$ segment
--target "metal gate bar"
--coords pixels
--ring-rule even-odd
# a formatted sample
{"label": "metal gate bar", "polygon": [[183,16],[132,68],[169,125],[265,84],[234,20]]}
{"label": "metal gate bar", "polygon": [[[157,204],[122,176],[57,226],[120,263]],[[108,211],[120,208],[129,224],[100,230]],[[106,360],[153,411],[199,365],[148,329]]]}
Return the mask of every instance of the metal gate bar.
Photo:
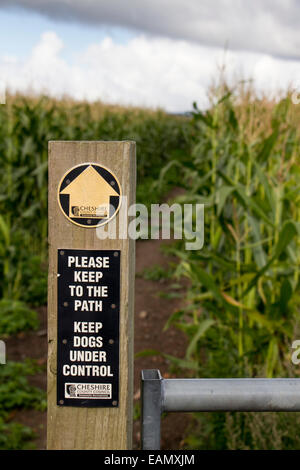
{"label": "metal gate bar", "polygon": [[290,378],[267,379],[263,378],[227,379],[163,379],[158,369],[142,370],[141,375],[142,415],[142,449],[149,450],[155,450],[160,449],[160,431],[161,413],[179,411],[185,412],[198,411],[300,411],[300,379]]}

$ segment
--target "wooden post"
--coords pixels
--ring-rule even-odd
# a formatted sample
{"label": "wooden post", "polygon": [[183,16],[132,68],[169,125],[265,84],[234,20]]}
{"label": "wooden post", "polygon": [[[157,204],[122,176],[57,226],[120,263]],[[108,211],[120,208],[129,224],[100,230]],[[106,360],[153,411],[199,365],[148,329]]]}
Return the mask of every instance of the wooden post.
{"label": "wooden post", "polygon": [[[127,141],[117,142],[91,141],[51,141],[49,145],[49,269],[48,292],[48,400],[47,445],[49,449],[132,449],[133,359],[133,322],[135,243],[127,237],[118,237],[121,217],[118,205],[118,195],[126,196],[122,203],[128,206],[135,203],[135,143]],[[96,302],[94,296],[94,311],[90,312],[90,307],[84,308],[82,299],[89,300],[86,289],[89,283],[89,295],[94,286],[101,286],[97,273],[105,279],[108,285]],[[99,239],[95,225],[100,222],[105,226],[116,223],[116,239]],[[75,355],[79,350],[90,355],[96,351],[96,359],[69,362],[70,347]],[[88,340],[92,337],[98,341],[97,346],[83,344],[78,349],[76,341],[82,341],[83,335]],[[113,213],[107,213],[107,193],[110,200]],[[99,197],[97,179],[102,178],[103,185]],[[113,392],[106,373],[114,377]],[[100,213],[93,212],[93,204],[100,205]],[[90,390],[84,395],[80,395],[79,388]],[[106,337],[114,330],[115,340]],[[81,368],[88,376],[75,373]],[[67,371],[68,377],[62,377],[62,370]],[[120,263],[120,278],[118,278],[118,258]],[[96,374],[90,364],[96,364]],[[107,320],[111,328],[107,334]],[[96,328],[99,323],[102,328],[100,332]],[[62,369],[64,360],[69,364]],[[115,266],[112,273],[109,263]],[[107,298],[114,303],[108,306]],[[75,298],[79,307],[75,310]],[[82,298],[80,289],[85,289]],[[99,350],[102,355],[99,363]],[[91,322],[91,318],[100,320]],[[113,354],[115,363],[111,363]],[[119,329],[117,318],[119,313]],[[95,382],[98,396],[95,391]]]}

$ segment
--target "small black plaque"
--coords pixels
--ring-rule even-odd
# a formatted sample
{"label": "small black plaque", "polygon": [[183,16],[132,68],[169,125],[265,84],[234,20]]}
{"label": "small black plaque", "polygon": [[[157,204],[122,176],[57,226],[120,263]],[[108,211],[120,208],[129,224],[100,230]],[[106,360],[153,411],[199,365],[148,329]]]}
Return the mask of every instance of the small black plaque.
{"label": "small black plaque", "polygon": [[64,406],[91,407],[117,407],[119,400],[119,318],[120,296],[120,250],[74,250],[62,248],[58,250],[58,317],[57,372],[57,404]]}

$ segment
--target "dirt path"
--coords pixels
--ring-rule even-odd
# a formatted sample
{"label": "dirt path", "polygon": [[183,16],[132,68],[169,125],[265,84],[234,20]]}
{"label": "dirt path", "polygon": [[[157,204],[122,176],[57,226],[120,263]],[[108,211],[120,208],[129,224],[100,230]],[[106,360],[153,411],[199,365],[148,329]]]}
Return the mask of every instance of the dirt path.
{"label": "dirt path", "polygon": [[[160,252],[161,240],[148,240],[146,241],[138,241],[136,245],[136,271],[137,275],[135,290],[135,353],[148,349],[154,349],[183,358],[185,350],[185,339],[180,332],[172,328],[164,332],[162,330],[169,316],[178,308],[180,304],[178,299],[161,298],[160,292],[168,292],[172,281],[168,280],[153,281],[144,279],[141,275],[145,268],[150,268],[157,265],[167,268],[169,260]],[[46,318],[47,316],[46,307],[39,309],[40,323],[40,331],[33,333],[22,333],[12,338],[7,341],[7,360],[21,361],[27,358],[37,359],[41,365],[46,364],[47,354]],[[162,449],[178,449],[182,447],[184,431],[190,419],[189,414],[168,414],[162,421]],[[14,416],[14,420],[30,426],[34,429],[37,434],[36,445],[38,449],[46,449],[46,413],[30,410],[17,412]],[[169,376],[169,367],[167,361],[161,356],[139,357],[135,360],[134,387],[134,393],[136,408],[140,397],[140,370],[145,369],[158,368],[164,376]],[[46,390],[46,372],[30,379],[31,383]],[[134,424],[134,432],[133,437],[134,449],[138,449],[140,445],[140,424],[138,419]]]}
{"label": "dirt path", "polygon": [[[164,326],[171,314],[180,307],[180,301],[176,299],[163,298],[159,296],[160,292],[169,292],[171,280],[153,281],[146,280],[137,276],[135,290],[135,354],[145,349],[153,349],[182,358],[185,352],[186,342],[182,333],[173,328],[163,331]],[[182,447],[184,431],[190,419],[190,415],[178,413],[176,414],[168,414],[162,421],[162,449],[178,449]],[[161,240],[138,241],[136,248],[136,274],[142,273],[144,269],[157,265],[167,268],[169,259],[161,254]],[[159,369],[163,376],[169,376],[169,366],[166,360],[161,356],[148,356],[135,359],[135,401],[140,397],[140,370],[145,369]],[[139,447],[140,433],[140,422],[134,422],[134,440],[135,448]]]}

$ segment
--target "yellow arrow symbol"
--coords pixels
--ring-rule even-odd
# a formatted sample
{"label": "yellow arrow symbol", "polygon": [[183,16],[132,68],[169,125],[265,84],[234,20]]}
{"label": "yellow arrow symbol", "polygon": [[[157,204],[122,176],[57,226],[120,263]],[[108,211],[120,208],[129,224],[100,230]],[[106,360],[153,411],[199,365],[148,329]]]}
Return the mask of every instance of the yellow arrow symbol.
{"label": "yellow arrow symbol", "polygon": [[109,205],[111,196],[120,196],[105,179],[90,165],[66,187],[59,194],[70,194],[69,213],[69,217],[94,217],[101,218],[109,216]]}

